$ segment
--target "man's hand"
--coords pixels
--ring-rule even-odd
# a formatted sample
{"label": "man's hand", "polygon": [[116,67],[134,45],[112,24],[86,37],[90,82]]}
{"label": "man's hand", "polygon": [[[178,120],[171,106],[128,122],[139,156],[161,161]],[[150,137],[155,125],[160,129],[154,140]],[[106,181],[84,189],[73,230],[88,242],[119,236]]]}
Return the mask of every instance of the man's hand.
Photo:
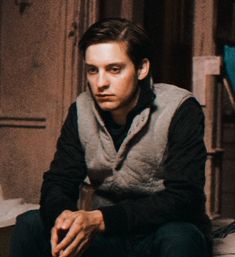
{"label": "man's hand", "polygon": [[74,212],[66,210],[60,214],[56,220],[54,227],[53,226],[51,235],[52,257],[67,257],[78,256],[85,248],[94,233],[98,231],[102,232],[105,228],[103,218],[101,211],[97,210],[93,211],[76,211]]}

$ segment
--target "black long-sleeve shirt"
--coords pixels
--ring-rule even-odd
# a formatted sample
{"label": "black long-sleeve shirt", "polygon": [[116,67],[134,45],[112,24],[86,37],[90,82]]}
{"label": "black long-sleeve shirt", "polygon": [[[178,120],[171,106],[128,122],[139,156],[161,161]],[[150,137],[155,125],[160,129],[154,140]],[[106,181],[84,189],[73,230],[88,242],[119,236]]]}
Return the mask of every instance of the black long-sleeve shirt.
{"label": "black long-sleeve shirt", "polygon": [[[111,234],[141,233],[153,230],[153,228],[170,221],[182,221],[191,222],[198,226],[205,233],[209,226],[209,220],[205,213],[204,205],[205,201],[204,191],[203,191],[205,179],[204,174],[206,155],[206,151],[203,140],[204,128],[204,116],[200,106],[194,98],[190,98],[184,102],[174,116],[169,130],[168,143],[168,155],[164,165],[165,177],[165,190],[156,193],[151,196],[145,197],[138,199],[128,199],[112,206],[104,207],[100,208],[104,218],[106,233]],[[79,138],[78,132],[76,104],[74,103],[70,108],[57,143],[57,149],[54,159],[51,164],[49,171],[45,172],[41,193],[41,215],[45,223],[49,228],[52,227],[57,216],[65,209],[73,210],[77,210],[77,200],[79,197],[79,186],[86,176],[86,166],[83,152]],[[127,124],[123,127],[119,126],[112,121],[108,113],[102,113],[107,127],[114,141],[115,146],[117,150],[125,137],[134,116],[154,100],[152,93],[142,94],[141,100],[135,109],[128,115]]]}

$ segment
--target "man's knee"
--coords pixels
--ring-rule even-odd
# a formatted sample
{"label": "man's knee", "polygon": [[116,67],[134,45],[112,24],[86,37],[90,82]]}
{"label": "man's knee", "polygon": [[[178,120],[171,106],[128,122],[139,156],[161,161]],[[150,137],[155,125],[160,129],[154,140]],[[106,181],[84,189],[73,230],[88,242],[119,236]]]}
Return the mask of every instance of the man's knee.
{"label": "man's knee", "polygon": [[[207,248],[205,236],[203,234],[197,227],[189,223],[174,222],[163,225],[157,231],[155,235],[154,243],[154,247],[157,251],[161,250],[163,256],[187,256],[190,252],[190,256],[207,256]],[[176,255],[169,253],[174,252]],[[176,254],[178,251],[178,255]]]}
{"label": "man's knee", "polygon": [[40,221],[40,215],[38,210],[31,210],[26,212],[22,214],[21,213],[18,217],[17,215],[16,222],[18,224],[22,224],[29,225],[34,223]]}
{"label": "man's knee", "polygon": [[16,224],[14,230],[13,229],[12,241],[19,241],[22,243],[27,243],[35,241],[35,242],[44,240],[49,241],[50,239],[50,233],[47,231],[45,229],[40,216],[39,210],[32,210],[27,212],[26,212],[18,216],[16,220]]}
{"label": "man's knee", "polygon": [[15,230],[19,230],[27,232],[31,231],[31,232],[36,230],[37,231],[41,231],[43,227],[39,212],[38,210],[32,210],[19,215],[16,219],[16,223]]}
{"label": "man's knee", "polygon": [[164,225],[163,225],[157,230],[156,235],[158,236],[170,238],[177,238],[180,240],[190,240],[193,238],[199,239],[203,239],[205,237],[204,236],[198,228],[194,225],[190,223],[178,222],[171,222]]}
{"label": "man's knee", "polygon": [[34,211],[29,211],[18,216],[16,222],[15,228],[14,228],[11,240],[11,252],[10,256],[13,257],[17,256],[18,257],[25,257],[32,256],[37,257],[46,256],[50,256],[50,234],[45,231],[43,224],[41,220],[40,215],[38,210],[32,210]]}

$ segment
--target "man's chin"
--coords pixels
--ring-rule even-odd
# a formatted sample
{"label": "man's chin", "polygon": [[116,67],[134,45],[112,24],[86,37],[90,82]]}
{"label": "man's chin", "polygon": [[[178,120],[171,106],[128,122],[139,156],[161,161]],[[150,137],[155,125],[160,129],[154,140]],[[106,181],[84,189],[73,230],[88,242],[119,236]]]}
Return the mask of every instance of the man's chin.
{"label": "man's chin", "polygon": [[116,110],[118,107],[113,104],[109,103],[98,103],[99,108],[104,111],[109,111],[110,112]]}

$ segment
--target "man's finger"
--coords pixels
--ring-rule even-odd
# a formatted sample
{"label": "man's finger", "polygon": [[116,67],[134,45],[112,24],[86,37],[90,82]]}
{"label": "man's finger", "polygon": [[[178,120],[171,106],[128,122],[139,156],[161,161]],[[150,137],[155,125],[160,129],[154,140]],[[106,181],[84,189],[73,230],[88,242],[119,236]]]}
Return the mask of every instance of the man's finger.
{"label": "man's finger", "polygon": [[86,237],[85,236],[83,232],[80,232],[76,237],[71,244],[69,244],[67,248],[66,247],[61,256],[61,257],[76,256],[77,256],[83,252],[83,250],[88,243],[89,239]]}
{"label": "man's finger", "polygon": [[79,226],[76,225],[78,224],[73,224],[70,228],[65,236],[62,240],[62,241],[58,243],[55,249],[55,252],[58,253],[62,250],[63,250],[68,247],[68,245],[72,243],[77,236],[81,230],[81,227]]}
{"label": "man's finger", "polygon": [[51,251],[53,256],[55,256],[55,252],[54,251],[58,243],[58,235],[57,230],[54,226],[51,231]]}
{"label": "man's finger", "polygon": [[53,257],[54,255],[56,256],[58,255],[60,250],[56,248],[59,248],[57,247],[59,243],[63,240],[66,235],[68,231],[66,230],[61,230],[61,229],[59,230],[54,227],[52,230],[51,235],[51,243],[52,253]]}
{"label": "man's finger", "polygon": [[57,218],[55,222],[55,225],[54,225],[57,229],[61,229],[62,225],[65,221],[66,220],[68,219],[69,220],[72,218],[73,214],[73,212],[66,210],[62,212]]}
{"label": "man's finger", "polygon": [[66,218],[63,220],[64,221],[60,223],[60,229],[66,231],[71,227],[74,221],[75,217],[68,217],[70,218]]}

